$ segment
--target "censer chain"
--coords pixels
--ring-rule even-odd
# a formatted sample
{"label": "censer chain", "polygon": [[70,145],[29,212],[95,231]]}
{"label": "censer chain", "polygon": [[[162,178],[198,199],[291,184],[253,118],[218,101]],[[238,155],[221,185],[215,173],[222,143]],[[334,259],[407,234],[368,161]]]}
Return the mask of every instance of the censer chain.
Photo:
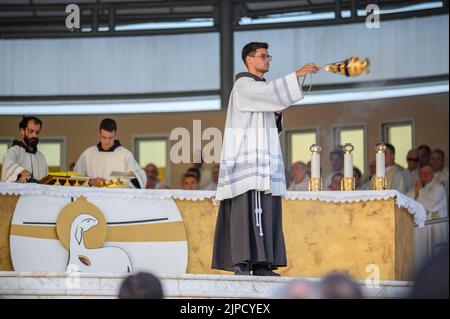
{"label": "censer chain", "polygon": [[303,78],[301,86],[303,87],[305,83],[307,75],[311,76],[310,77],[310,82],[308,90],[304,93],[307,94],[309,94],[311,90],[312,86],[312,81],[313,83],[312,78],[313,78],[311,73],[308,74],[303,77]]}

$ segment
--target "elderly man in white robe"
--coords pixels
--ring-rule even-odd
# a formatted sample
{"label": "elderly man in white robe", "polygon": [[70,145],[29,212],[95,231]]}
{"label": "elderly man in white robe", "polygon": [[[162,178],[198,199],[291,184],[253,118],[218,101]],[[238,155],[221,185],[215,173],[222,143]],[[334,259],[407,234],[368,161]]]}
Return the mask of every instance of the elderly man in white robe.
{"label": "elderly man in white robe", "polygon": [[134,158],[132,153],[121,145],[119,141],[115,140],[117,129],[117,125],[115,121],[111,119],[103,119],[99,128],[99,134],[100,142],[96,145],[88,148],[82,153],[75,166],[74,171],[89,177],[89,185],[98,187],[101,183],[114,178],[111,173],[116,172],[124,174],[130,177],[130,187],[141,188],[146,188],[147,178],[145,171],[139,165]]}
{"label": "elderly man in white robe", "polygon": [[445,156],[443,151],[439,149],[434,149],[436,150],[433,150],[430,156],[430,164],[433,169],[434,173],[434,180],[435,180],[443,185],[446,190],[447,198],[448,201],[449,193],[449,171],[447,167],[445,167]]}
{"label": "elderly man in white robe", "polygon": [[281,197],[286,190],[283,162],[278,132],[282,122],[281,112],[304,97],[298,79],[308,74],[317,72],[318,68],[313,64],[308,64],[296,71],[274,81],[266,82],[264,75],[269,69],[271,57],[268,52],[268,43],[251,42],[242,49],[242,58],[249,72],[239,73],[231,93],[228,107],[220,166],[218,186],[215,199],[221,201],[217,218],[212,263],[212,268],[233,271],[235,275],[248,275],[265,276],[279,276],[273,270],[287,265],[281,214]]}
{"label": "elderly man in white robe", "polygon": [[307,165],[305,163],[301,162],[296,162],[291,165],[291,178],[292,180],[290,186],[288,187],[288,191],[308,191],[309,189],[309,181],[310,179],[307,173],[308,169]]}
{"label": "elderly man in white robe", "polygon": [[[433,170],[430,164],[422,164],[419,170],[419,178],[416,183],[415,187],[410,190],[407,195],[423,205],[427,213],[427,220],[447,217],[448,213],[448,206],[445,189],[442,185],[433,178]],[[415,228],[414,238],[415,244],[415,251],[416,267],[419,268],[428,258],[432,257],[432,254],[437,252],[434,245],[448,241],[448,223],[439,223],[426,226],[423,228]]]}
{"label": "elderly man in white robe", "polygon": [[36,117],[30,116],[28,117],[23,117],[19,124],[21,140],[15,140],[12,147],[8,149],[3,158],[1,180],[3,182],[17,182],[22,183],[33,182],[37,182],[48,174],[48,168],[45,156],[40,152],[38,151],[37,146],[39,141],[39,137],[42,127],[42,121]]}
{"label": "elderly man in white robe", "polygon": [[395,148],[391,143],[386,143],[385,159],[386,173],[385,177],[386,179],[386,189],[394,189],[404,194],[407,192],[404,181],[404,168],[399,165],[395,162]]}

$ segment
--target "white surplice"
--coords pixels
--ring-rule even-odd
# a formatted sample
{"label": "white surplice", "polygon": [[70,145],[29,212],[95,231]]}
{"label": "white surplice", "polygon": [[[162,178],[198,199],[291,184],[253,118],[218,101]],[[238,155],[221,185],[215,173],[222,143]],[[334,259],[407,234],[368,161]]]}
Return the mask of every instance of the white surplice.
{"label": "white surplice", "polygon": [[91,178],[100,177],[107,179],[112,179],[111,174],[113,171],[126,172],[133,172],[138,181],[141,188],[145,188],[146,186],[147,178],[145,172],[136,161],[132,153],[124,147],[120,146],[111,151],[100,151],[97,146],[92,146],[85,150],[80,157],[77,162],[74,169],[75,172],[80,173]]}

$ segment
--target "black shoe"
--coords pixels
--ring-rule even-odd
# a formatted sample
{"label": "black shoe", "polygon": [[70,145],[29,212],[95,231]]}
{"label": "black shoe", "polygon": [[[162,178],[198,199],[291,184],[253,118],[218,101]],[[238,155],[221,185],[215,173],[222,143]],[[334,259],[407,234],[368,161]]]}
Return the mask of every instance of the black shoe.
{"label": "black shoe", "polygon": [[281,275],[271,270],[266,266],[255,266],[252,274],[255,276],[281,276]]}
{"label": "black shoe", "polygon": [[236,264],[234,268],[234,274],[237,275],[245,275],[249,276],[251,275],[248,264],[240,263],[241,264]]}

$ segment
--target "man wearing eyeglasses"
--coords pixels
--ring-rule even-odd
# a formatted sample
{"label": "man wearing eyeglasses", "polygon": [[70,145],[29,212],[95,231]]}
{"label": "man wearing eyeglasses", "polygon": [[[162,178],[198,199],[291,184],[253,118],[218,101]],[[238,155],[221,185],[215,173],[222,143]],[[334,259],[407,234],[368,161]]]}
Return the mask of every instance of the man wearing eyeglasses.
{"label": "man wearing eyeglasses", "polygon": [[303,98],[302,90],[298,79],[312,73],[316,73],[319,69],[313,64],[309,64],[281,78],[268,82],[263,77],[269,70],[271,58],[267,43],[251,42],[242,49],[242,58],[248,72],[238,73],[231,93],[228,108],[219,174],[219,178],[216,199],[221,201],[217,221],[213,254],[212,268],[233,271],[237,275],[248,275],[267,276],[279,276],[273,270],[287,265],[284,237],[282,229],[281,198],[286,190],[283,161],[278,134],[282,127],[282,111]]}
{"label": "man wearing eyeglasses", "polygon": [[405,190],[407,191],[411,190],[412,187],[414,187],[418,178],[419,155],[419,153],[417,149],[411,149],[407,154],[406,158],[407,160],[407,168],[404,172],[404,178]]}

